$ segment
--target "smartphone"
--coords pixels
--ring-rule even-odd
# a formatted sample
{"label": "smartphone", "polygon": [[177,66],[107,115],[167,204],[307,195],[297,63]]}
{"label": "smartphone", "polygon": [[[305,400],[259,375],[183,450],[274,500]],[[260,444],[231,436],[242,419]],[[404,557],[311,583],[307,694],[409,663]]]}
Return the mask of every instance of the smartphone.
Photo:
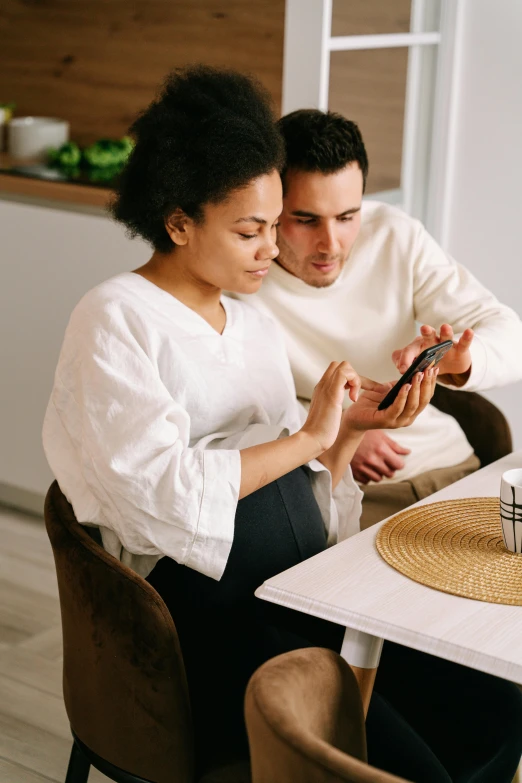
{"label": "smartphone", "polygon": [[378,406],[378,410],[383,410],[389,407],[395,400],[400,390],[405,384],[410,383],[413,377],[417,372],[421,372],[435,365],[439,362],[449,349],[453,347],[453,343],[450,339],[441,343],[426,349],[418,355],[411,365],[388,393]]}

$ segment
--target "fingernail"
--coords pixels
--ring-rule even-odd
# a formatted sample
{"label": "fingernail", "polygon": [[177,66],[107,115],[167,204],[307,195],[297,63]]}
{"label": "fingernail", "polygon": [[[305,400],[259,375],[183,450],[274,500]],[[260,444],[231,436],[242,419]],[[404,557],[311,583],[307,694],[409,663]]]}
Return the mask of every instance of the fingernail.
{"label": "fingernail", "polygon": [[423,379],[423,373],[418,373],[416,377],[416,382],[420,384]]}

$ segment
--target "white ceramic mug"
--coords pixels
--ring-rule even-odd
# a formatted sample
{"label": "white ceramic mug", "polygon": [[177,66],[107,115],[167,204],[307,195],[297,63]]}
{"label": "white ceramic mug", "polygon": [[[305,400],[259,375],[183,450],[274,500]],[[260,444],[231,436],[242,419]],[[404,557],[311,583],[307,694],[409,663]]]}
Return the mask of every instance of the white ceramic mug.
{"label": "white ceramic mug", "polygon": [[503,536],[504,541],[506,548],[512,552],[522,554],[522,469],[512,469],[504,473],[501,479],[500,502],[500,512]]}
{"label": "white ceramic mug", "polygon": [[16,117],[9,122],[7,127],[8,131],[7,153],[14,158],[34,158],[45,159],[47,152],[50,148],[57,148],[69,140],[69,122],[53,118],[29,117]]}

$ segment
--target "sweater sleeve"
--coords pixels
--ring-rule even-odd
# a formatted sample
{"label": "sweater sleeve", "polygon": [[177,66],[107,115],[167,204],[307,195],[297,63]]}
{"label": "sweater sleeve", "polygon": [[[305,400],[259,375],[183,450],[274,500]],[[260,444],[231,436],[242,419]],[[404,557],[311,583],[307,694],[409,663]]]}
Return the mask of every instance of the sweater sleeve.
{"label": "sweater sleeve", "polygon": [[501,303],[464,267],[457,263],[445,253],[430,235],[419,225],[417,241],[413,261],[415,319],[439,329],[442,323],[449,323],[458,337],[467,328],[472,328],[476,334],[471,347],[472,367],[470,377],[465,385],[458,388],[470,391],[481,390],[503,385],[522,379],[522,365],[519,347],[522,341],[522,322],[515,312]]}
{"label": "sweater sleeve", "polygon": [[173,399],[162,382],[157,370],[130,331],[112,322],[109,328],[97,327],[82,334],[77,360],[61,370],[59,364],[50,404],[53,414],[44,430],[44,444],[51,467],[58,479],[63,475],[67,486],[67,469],[57,458],[52,446],[53,428],[59,425],[76,447],[70,452],[80,454],[82,478],[99,505],[97,513],[103,526],[112,530],[129,553],[150,556],[166,555],[214,579],[219,579],[224,571],[234,536],[234,522],[240,486],[241,466],[239,450],[189,448],[190,418],[183,405]]}

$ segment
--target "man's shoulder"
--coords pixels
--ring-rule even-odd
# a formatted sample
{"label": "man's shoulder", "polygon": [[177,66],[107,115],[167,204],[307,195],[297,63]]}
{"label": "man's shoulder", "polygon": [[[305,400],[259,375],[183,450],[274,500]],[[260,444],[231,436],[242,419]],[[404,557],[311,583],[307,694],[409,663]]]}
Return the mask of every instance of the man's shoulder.
{"label": "man's shoulder", "polygon": [[361,227],[371,226],[374,230],[377,226],[382,226],[388,229],[400,231],[418,231],[422,224],[416,219],[407,214],[404,210],[397,206],[380,201],[367,199],[363,201],[361,212]]}
{"label": "man's shoulder", "polygon": [[355,245],[356,251],[371,252],[379,252],[385,247],[388,253],[395,253],[404,260],[411,259],[418,248],[425,240],[427,234],[421,222],[408,214],[398,207],[383,202],[367,200],[363,202],[361,213],[361,228]]}

